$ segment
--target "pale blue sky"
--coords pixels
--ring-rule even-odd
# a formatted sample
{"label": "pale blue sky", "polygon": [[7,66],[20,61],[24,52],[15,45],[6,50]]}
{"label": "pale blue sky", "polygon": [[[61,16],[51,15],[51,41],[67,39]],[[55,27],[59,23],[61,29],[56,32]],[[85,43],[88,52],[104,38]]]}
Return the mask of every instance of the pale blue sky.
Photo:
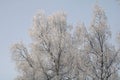
{"label": "pale blue sky", "polygon": [[[68,21],[69,23],[74,24],[77,22],[81,21],[85,23],[88,27],[89,26],[92,14],[93,7],[96,1],[97,0],[0,0],[0,80],[13,80],[17,73],[15,69],[15,67],[14,63],[11,59],[10,46],[12,43],[17,42],[23,40],[27,45],[30,41],[30,37],[28,35],[28,30],[32,25],[32,19],[35,14],[38,10],[39,9],[46,10],[44,11],[48,14],[50,14],[56,11],[63,10],[67,13]],[[100,6],[104,8],[107,16],[108,18],[108,23],[109,23],[114,34],[113,36],[114,36],[116,32],[120,31],[120,5],[114,0],[100,0],[99,2]]]}

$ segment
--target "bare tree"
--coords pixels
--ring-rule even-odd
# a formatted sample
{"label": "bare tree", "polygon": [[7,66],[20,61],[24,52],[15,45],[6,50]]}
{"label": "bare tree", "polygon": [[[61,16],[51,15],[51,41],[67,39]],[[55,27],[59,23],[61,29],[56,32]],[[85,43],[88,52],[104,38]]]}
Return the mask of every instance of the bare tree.
{"label": "bare tree", "polygon": [[[107,19],[104,10],[97,5],[96,5],[93,13],[92,23],[91,21],[90,29],[86,29],[85,25],[83,23],[77,24],[77,25],[74,30],[74,32],[70,30],[70,25],[67,24],[66,15],[63,11],[59,12],[57,12],[47,17],[43,11],[38,12],[34,17],[33,21],[33,25],[31,29],[30,30],[30,35],[32,39],[32,43],[30,44],[30,48],[27,48],[22,42],[18,43],[16,43],[12,46],[13,58],[16,63],[17,68],[20,72],[19,76],[17,76],[16,80],[113,80],[117,79],[118,73],[117,73],[120,67],[120,63],[119,65],[120,59],[120,49],[109,43],[109,39],[111,38],[111,32],[108,24],[107,23]],[[118,35],[118,39],[120,42],[120,38]]]}

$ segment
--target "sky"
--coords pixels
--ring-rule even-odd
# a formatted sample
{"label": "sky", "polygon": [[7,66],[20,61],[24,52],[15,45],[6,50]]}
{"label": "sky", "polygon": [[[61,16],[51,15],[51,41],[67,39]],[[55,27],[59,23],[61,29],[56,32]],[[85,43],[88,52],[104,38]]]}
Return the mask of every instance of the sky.
{"label": "sky", "polygon": [[[96,0],[0,0],[0,80],[13,80],[17,75],[18,74],[16,69],[15,64],[11,57],[10,47],[13,43],[17,42],[22,41],[28,46],[31,41],[31,40],[29,36],[28,31],[31,27],[32,25],[33,17],[37,12],[37,11],[41,9],[44,10],[47,15],[49,15],[55,12],[60,10],[64,10],[67,14],[67,20],[69,24],[74,24],[74,25],[78,22],[85,22],[83,23],[87,26],[90,26],[90,20],[91,22],[93,8],[96,2]],[[115,0],[98,0],[98,4],[105,10],[108,20],[108,24],[110,25],[113,35],[114,39],[116,35],[116,33],[120,31],[120,4]]]}

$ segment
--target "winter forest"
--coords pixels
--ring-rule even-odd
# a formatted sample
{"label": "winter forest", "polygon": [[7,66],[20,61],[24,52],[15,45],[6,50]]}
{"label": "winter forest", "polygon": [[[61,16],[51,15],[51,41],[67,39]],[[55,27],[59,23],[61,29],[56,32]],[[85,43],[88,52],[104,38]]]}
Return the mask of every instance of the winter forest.
{"label": "winter forest", "polygon": [[[111,43],[112,34],[110,26],[108,22],[107,21],[107,17],[105,13],[105,10],[100,6],[96,4],[94,7],[91,22],[92,23],[88,26],[84,26],[86,25],[82,22],[77,23],[76,25],[72,25],[67,23],[67,14],[63,11],[59,11],[54,13],[50,15],[46,15],[44,11],[40,11],[33,17],[33,21],[32,26],[29,30],[29,34],[31,38],[32,42],[31,42],[29,47],[25,47],[28,45],[25,45],[22,41],[20,42],[15,43],[11,46],[12,58],[15,63],[17,70],[19,74],[16,76],[15,80],[120,80],[120,70],[119,72],[120,66],[120,46],[116,45],[113,44],[115,43]],[[116,43],[120,45],[120,34],[119,32],[116,36]]]}

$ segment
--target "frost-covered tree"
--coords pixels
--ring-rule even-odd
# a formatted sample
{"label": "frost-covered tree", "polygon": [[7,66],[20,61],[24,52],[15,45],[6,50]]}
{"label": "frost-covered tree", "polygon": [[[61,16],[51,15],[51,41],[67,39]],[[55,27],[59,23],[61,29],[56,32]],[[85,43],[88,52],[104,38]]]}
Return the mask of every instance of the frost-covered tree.
{"label": "frost-covered tree", "polygon": [[[83,72],[84,78],[84,80],[88,79],[97,80],[113,80],[113,77],[115,79],[115,77],[114,77],[117,73],[120,67],[120,59],[119,52],[120,54],[120,49],[115,47],[114,45],[110,44],[111,32],[109,28],[109,25],[107,23],[107,19],[104,10],[97,5],[95,7],[93,16],[89,31],[84,28],[84,25],[79,26],[76,32],[77,40],[79,40],[74,42],[78,42],[77,44],[79,49],[80,49],[78,53],[79,53],[80,57],[81,55],[82,57],[80,60],[81,63],[77,63],[79,64],[78,69]],[[81,42],[83,43],[78,43]]]}
{"label": "frost-covered tree", "polygon": [[40,11],[34,18],[33,22],[33,26],[30,30],[30,35],[32,39],[32,42],[29,50],[25,47],[23,43],[16,43],[12,48],[13,53],[13,58],[16,62],[16,64],[22,75],[20,75],[17,79],[21,78],[24,80],[60,80],[62,79],[71,77],[70,71],[71,73],[72,69],[72,65],[73,55],[72,40],[70,33],[68,33],[68,26],[66,20],[66,14],[63,12],[57,12],[47,17],[43,11]]}
{"label": "frost-covered tree", "polygon": [[[92,23],[91,21],[90,29],[87,29],[83,23],[80,23],[75,26],[77,27],[73,27],[73,31],[71,27],[67,22],[66,18],[66,14],[63,11],[57,12],[49,16],[45,15],[46,14],[42,11],[39,12],[34,16],[33,21],[33,25],[29,32],[32,39],[32,43],[30,44],[30,48],[27,48],[22,42],[16,43],[13,45],[11,49],[13,54],[12,55],[13,60],[17,63],[16,64],[19,74],[16,78],[16,80],[117,80],[118,75],[118,71],[120,67],[120,49],[111,44],[110,43],[109,41],[111,37],[111,32],[108,24],[107,23],[107,19],[104,10],[97,5],[96,5],[93,13]],[[120,37],[118,34],[118,41],[120,41]]]}

